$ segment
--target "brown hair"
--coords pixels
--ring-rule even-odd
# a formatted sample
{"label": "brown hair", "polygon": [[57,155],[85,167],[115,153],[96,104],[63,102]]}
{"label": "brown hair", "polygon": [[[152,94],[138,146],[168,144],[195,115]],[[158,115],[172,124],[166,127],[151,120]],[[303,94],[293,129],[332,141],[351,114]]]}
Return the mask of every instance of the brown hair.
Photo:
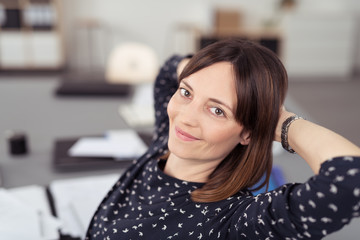
{"label": "brown hair", "polygon": [[204,48],[194,55],[179,76],[179,81],[204,68],[218,62],[230,62],[233,66],[236,82],[237,106],[235,115],[236,121],[244,126],[244,130],[250,133],[250,144],[245,146],[238,144],[210,175],[208,180],[203,187],[192,192],[192,200],[198,202],[213,202],[225,199],[233,195],[241,190],[250,188],[260,181],[261,177],[266,174],[265,180],[253,190],[256,190],[268,184],[272,166],[272,145],[274,138],[276,126],[278,121],[280,108],[284,101],[287,89],[287,74],[283,65],[276,55],[271,50],[252,42],[233,38],[219,41]]}

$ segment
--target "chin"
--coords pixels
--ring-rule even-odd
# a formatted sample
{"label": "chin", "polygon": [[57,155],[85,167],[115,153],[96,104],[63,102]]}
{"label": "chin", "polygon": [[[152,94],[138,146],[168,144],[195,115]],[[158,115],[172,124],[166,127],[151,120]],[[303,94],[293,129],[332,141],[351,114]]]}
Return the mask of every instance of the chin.
{"label": "chin", "polygon": [[168,144],[168,148],[169,152],[170,152],[179,158],[187,159],[195,157],[193,153],[194,153],[194,149],[190,149],[192,148],[189,146],[184,146],[184,144],[175,140],[176,139],[169,138]]}

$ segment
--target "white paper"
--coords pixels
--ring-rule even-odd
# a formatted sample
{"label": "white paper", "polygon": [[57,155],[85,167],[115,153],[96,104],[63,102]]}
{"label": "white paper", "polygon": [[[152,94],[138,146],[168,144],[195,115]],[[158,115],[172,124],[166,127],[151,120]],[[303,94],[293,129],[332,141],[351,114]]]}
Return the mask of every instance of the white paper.
{"label": "white paper", "polygon": [[126,158],[136,158],[140,156],[145,152],[147,148],[145,144],[137,134],[135,131],[126,129],[127,130],[116,130],[108,131],[104,137],[95,138],[93,137],[87,137],[79,139],[69,150],[68,153],[70,156],[77,157],[111,157],[120,160]]}
{"label": "white paper", "polygon": [[59,235],[58,231],[61,225],[60,220],[52,216],[45,188],[41,186],[35,185],[31,185],[29,186],[25,186],[16,188],[8,189],[8,192],[22,202],[27,204],[25,205],[31,208],[35,209],[40,218],[39,220],[41,231],[42,237],[45,239],[58,239]]}
{"label": "white paper", "polygon": [[153,94],[153,90],[154,88],[153,83],[143,83],[145,84],[141,84],[137,85],[135,91],[132,101],[134,105],[145,105],[149,106],[153,108],[154,100]]}
{"label": "white paper", "polygon": [[18,239],[39,240],[44,239],[42,236],[42,231],[40,221],[40,217],[36,209],[28,206],[22,202],[6,190],[4,189],[0,189],[0,239]]}
{"label": "white paper", "polygon": [[18,199],[23,202],[25,202],[29,205],[33,207],[34,209],[42,211],[44,214],[51,215],[50,208],[50,206],[48,202],[45,190],[43,187],[35,185],[29,185],[31,186],[26,186],[8,189],[9,194],[10,193]]}
{"label": "white paper", "polygon": [[142,126],[153,126],[155,122],[154,102],[153,91],[153,84],[146,83],[148,84],[143,84],[136,86],[135,92],[131,104],[124,105],[120,105],[118,111],[121,117],[125,120],[128,125],[133,127]]}
{"label": "white paper", "polygon": [[107,174],[109,175],[87,177],[81,178],[61,180],[56,180],[50,184],[50,189],[55,200],[55,207],[59,217],[63,221],[63,226],[61,230],[62,233],[71,235],[73,237],[80,237],[84,239],[87,228],[94,213],[104,197],[120,176],[120,174]]}
{"label": "white paper", "polygon": [[143,105],[138,105],[132,104],[130,105],[121,105],[118,110],[120,115],[125,121],[128,125],[132,127],[145,126],[153,126],[155,122],[155,112],[153,108],[153,106]]}

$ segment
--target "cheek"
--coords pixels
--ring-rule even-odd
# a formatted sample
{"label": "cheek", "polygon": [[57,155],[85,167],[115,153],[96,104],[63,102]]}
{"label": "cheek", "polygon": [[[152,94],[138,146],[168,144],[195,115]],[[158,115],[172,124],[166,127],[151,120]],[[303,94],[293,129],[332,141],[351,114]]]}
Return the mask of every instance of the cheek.
{"label": "cheek", "polygon": [[175,115],[176,106],[175,106],[176,104],[174,100],[174,95],[170,100],[167,107],[167,113],[169,117],[169,119],[173,119],[173,118]]}
{"label": "cheek", "polygon": [[212,127],[208,128],[207,127],[208,131],[204,131],[206,138],[210,144],[217,145],[229,146],[229,148],[232,148],[236,146],[240,141],[240,136],[241,128],[240,130],[238,126],[227,126],[221,125],[218,127],[214,127],[215,124],[212,124]]}

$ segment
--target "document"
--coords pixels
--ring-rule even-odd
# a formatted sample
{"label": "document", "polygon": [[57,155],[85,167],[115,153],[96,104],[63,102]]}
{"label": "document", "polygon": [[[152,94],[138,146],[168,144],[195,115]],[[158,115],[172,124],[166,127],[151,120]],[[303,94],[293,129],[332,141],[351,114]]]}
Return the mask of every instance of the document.
{"label": "document", "polygon": [[33,186],[29,186],[11,189],[0,189],[0,239],[18,239],[41,240],[55,240],[59,238],[58,230],[61,228],[61,221],[51,215],[50,209],[48,203],[45,188],[35,185]]}
{"label": "document", "polygon": [[68,154],[73,157],[110,157],[119,160],[123,159],[136,158],[141,156],[147,149],[146,145],[134,130],[128,129],[122,130],[113,130],[106,132],[105,137],[87,137],[81,138],[69,149]]}
{"label": "document", "polygon": [[119,178],[121,174],[106,174],[108,175],[85,177],[72,179],[58,180],[55,181],[50,184],[50,190],[54,199],[56,211],[63,224],[61,230],[62,234],[68,234],[74,237],[84,238],[88,226],[94,213],[104,197]]}

